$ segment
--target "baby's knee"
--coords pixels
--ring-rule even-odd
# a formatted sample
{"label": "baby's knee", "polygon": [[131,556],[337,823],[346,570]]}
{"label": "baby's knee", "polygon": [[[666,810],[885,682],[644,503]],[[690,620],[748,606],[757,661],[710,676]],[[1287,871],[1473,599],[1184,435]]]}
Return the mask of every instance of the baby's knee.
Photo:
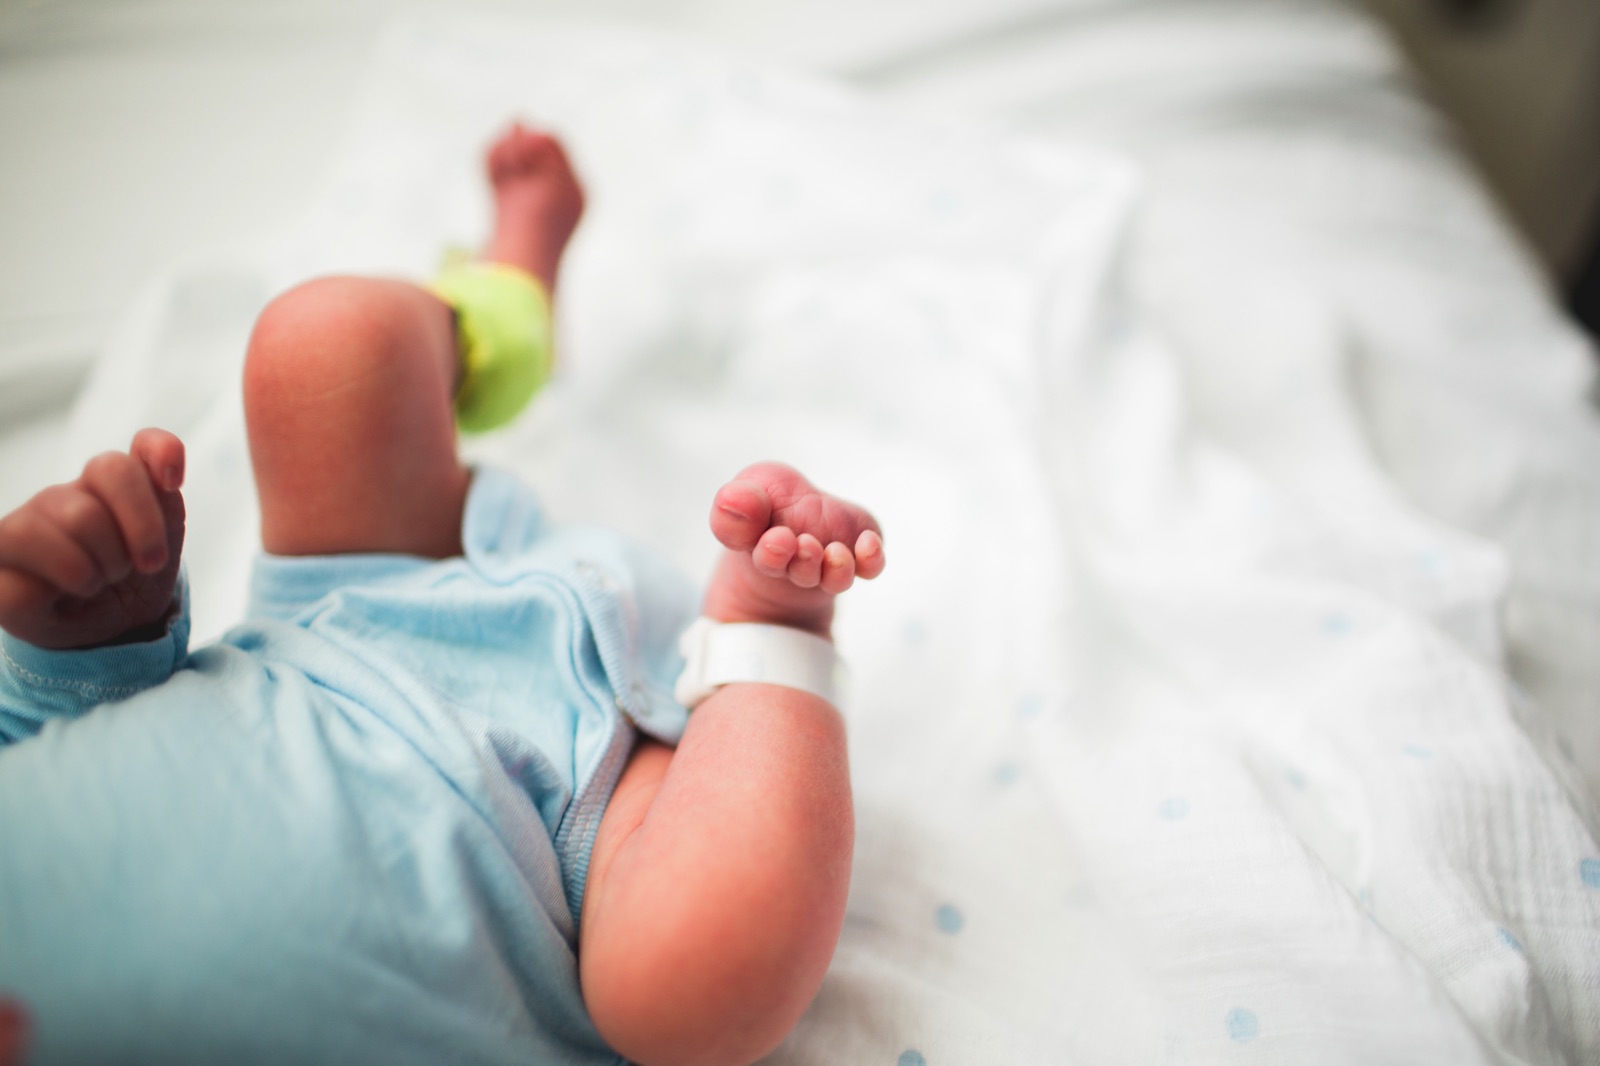
{"label": "baby's knee", "polygon": [[343,381],[358,380],[379,367],[396,340],[403,304],[390,289],[391,283],[356,277],[323,277],[306,282],[275,297],[259,315],[249,342],[244,369],[244,387],[247,412],[264,404],[326,392]]}

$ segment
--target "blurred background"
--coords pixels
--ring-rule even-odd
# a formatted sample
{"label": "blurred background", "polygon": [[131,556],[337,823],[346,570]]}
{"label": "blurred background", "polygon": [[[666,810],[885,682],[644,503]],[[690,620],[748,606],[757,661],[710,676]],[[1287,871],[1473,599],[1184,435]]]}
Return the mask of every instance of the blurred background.
{"label": "blurred background", "polygon": [[[111,329],[113,317],[152,274],[196,254],[258,247],[299,222],[325,174],[305,161],[335,157],[353,93],[379,28],[425,0],[0,0],[0,363],[0,423],[64,403]],[[1067,38],[1099,20],[1118,31],[1171,7],[1174,23],[1204,19],[1221,27],[1195,49],[1223,49],[1258,26],[1363,2],[1395,33],[1424,85],[1551,281],[1594,330],[1600,329],[1595,259],[1600,219],[1600,4],[1592,0],[1219,0],[1193,5],[1131,4],[1114,0],[997,0],[989,6],[942,0],[922,4],[818,2],[796,17],[778,17],[783,5],[716,0],[477,0],[474,9],[677,31],[691,25],[727,44],[883,89],[941,81],[944,60],[957,54],[956,83],[976,55],[1000,71],[1034,39]],[[1130,130],[1153,129],[1181,106],[1166,90],[1213,91],[1173,56],[1166,89],[1136,68],[1121,81],[1083,77],[1083,99],[1065,100],[1061,115],[1089,115],[1088,91],[1110,125],[1032,124],[1041,131],[1099,137],[1140,154]],[[1322,54],[1315,42],[1294,43],[1292,27],[1275,48],[1285,68]],[[1316,85],[1316,75],[1284,81],[1258,56],[1264,95],[1280,84]],[[1120,108],[1103,106],[1107,94],[1137,95],[1148,99]],[[1005,116],[1010,99],[988,100],[991,115]]]}
{"label": "blurred background", "polygon": [[1365,0],[1367,6],[1395,32],[1436,104],[1455,121],[1467,149],[1518,226],[1564,289],[1592,332],[1600,331],[1600,280],[1596,259],[1600,246],[1600,4],[1590,0]]}

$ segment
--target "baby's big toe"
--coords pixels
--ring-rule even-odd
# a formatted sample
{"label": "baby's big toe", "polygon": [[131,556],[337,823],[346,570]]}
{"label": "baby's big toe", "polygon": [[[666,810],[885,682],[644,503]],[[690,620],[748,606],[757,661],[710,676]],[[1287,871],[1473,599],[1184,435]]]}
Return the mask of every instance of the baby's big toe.
{"label": "baby's big toe", "polygon": [[710,517],[712,532],[724,546],[734,551],[751,551],[769,527],[772,511],[770,498],[761,486],[751,481],[735,480],[723,486],[715,496]]}

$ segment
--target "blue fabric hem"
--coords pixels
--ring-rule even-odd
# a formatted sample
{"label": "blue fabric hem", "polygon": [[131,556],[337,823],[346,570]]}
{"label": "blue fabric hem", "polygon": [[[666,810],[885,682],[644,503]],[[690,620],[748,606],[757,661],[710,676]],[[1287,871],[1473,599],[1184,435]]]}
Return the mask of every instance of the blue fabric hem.
{"label": "blue fabric hem", "polygon": [[181,576],[174,596],[180,607],[161,637],[145,642],[100,647],[89,649],[57,650],[39,648],[0,630],[0,657],[15,676],[33,688],[56,690],[90,701],[86,707],[130,696],[167,680],[187,656],[190,625],[188,582]]}

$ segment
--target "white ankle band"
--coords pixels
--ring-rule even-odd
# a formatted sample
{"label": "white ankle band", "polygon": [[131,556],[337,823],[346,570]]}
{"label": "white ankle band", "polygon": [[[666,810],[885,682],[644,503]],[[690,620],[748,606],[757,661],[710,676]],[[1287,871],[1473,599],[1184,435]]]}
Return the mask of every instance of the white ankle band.
{"label": "white ankle band", "polygon": [[701,616],[684,631],[678,646],[687,664],[677,680],[674,693],[680,703],[692,710],[722,685],[739,682],[773,684],[811,693],[837,706],[842,664],[831,641],[792,627],[752,623],[723,623]]}

